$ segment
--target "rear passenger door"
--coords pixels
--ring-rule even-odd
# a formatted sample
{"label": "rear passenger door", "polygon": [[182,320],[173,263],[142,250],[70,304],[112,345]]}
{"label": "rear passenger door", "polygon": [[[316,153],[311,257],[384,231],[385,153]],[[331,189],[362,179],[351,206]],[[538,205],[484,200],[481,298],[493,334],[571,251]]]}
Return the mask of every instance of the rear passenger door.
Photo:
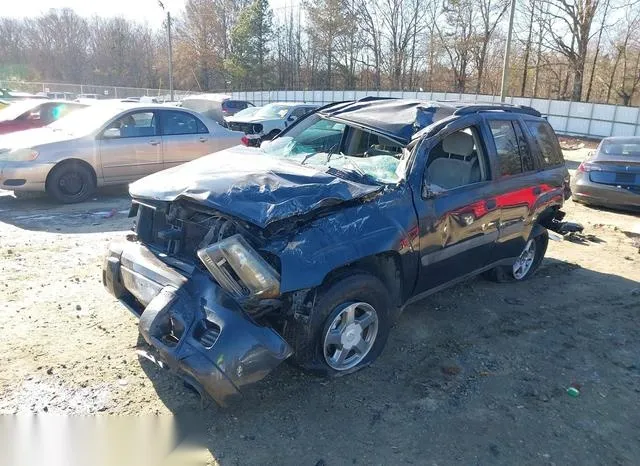
{"label": "rear passenger door", "polygon": [[486,116],[487,143],[493,155],[493,171],[496,175],[495,188],[495,196],[500,215],[498,239],[492,260],[519,256],[523,249],[533,227],[534,216],[542,190],[538,174],[539,163],[531,148],[531,142],[524,130],[521,120],[518,116],[501,113]]}
{"label": "rear passenger door", "polygon": [[188,112],[175,110],[160,110],[160,114],[164,159],[164,169],[181,164],[215,151],[215,147],[212,136],[205,125],[200,119]]}

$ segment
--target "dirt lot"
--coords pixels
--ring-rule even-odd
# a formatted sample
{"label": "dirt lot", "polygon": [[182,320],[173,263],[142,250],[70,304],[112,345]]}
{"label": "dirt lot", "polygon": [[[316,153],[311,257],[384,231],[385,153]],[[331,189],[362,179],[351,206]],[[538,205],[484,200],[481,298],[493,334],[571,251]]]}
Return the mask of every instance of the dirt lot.
{"label": "dirt lot", "polygon": [[[542,268],[530,282],[512,285],[496,284],[477,279],[436,295],[407,309],[391,336],[384,354],[373,366],[354,375],[327,381],[306,375],[285,364],[248,392],[243,402],[232,409],[202,408],[198,397],[183,386],[181,381],[136,355],[138,336],[135,318],[102,289],[100,270],[106,243],[122,237],[132,223],[126,216],[128,202],[125,191],[102,192],[97,199],[82,205],[58,206],[44,199],[25,201],[0,193],[0,323],[4,351],[0,355],[0,413],[25,412],[79,414],[170,414],[187,419],[201,431],[199,460],[212,463],[321,465],[358,464],[637,464],[640,453],[640,324],[640,217],[567,203],[568,216],[585,224],[585,235],[572,242],[552,242]],[[587,150],[566,152],[572,170]],[[573,399],[565,391],[572,384],[580,385],[580,395]]]}

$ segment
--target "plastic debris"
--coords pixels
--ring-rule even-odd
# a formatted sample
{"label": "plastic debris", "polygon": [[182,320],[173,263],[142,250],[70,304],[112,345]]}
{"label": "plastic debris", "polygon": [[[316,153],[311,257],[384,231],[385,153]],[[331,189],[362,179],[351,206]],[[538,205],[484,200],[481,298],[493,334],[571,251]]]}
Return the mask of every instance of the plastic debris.
{"label": "plastic debris", "polygon": [[572,386],[567,389],[567,394],[570,396],[575,398],[579,396],[580,395],[580,391],[575,387]]}

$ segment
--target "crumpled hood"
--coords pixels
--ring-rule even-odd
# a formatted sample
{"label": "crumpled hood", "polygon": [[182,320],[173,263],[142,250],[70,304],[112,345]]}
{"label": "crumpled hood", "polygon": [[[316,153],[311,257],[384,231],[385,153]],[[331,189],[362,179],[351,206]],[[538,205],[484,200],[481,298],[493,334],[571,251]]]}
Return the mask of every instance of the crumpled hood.
{"label": "crumpled hood", "polygon": [[346,180],[311,167],[287,161],[262,153],[259,149],[236,146],[157,173],[146,177],[130,185],[130,193],[133,198],[173,201],[179,198],[189,199],[249,222],[263,228],[273,222],[294,216],[306,214],[316,209],[363,197],[380,190],[380,186],[368,185]]}
{"label": "crumpled hood", "polygon": [[0,136],[0,152],[13,149],[34,147],[57,142],[69,140],[76,138],[77,136],[64,131],[55,131],[47,127],[30,129]]}

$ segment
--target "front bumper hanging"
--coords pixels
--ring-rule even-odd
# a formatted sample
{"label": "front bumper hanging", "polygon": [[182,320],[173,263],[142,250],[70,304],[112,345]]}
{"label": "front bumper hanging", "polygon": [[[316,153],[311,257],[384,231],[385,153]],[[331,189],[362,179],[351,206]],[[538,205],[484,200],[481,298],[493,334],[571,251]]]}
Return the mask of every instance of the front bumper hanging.
{"label": "front bumper hanging", "polygon": [[204,273],[195,268],[188,277],[167,265],[140,243],[111,244],[103,268],[103,281],[105,288],[139,316],[139,332],[153,349],[154,356],[196,388],[200,393],[207,392],[219,405],[224,406],[241,395],[240,387],[259,381],[292,353],[291,347],[271,328],[259,326],[246,317],[240,306]]}

